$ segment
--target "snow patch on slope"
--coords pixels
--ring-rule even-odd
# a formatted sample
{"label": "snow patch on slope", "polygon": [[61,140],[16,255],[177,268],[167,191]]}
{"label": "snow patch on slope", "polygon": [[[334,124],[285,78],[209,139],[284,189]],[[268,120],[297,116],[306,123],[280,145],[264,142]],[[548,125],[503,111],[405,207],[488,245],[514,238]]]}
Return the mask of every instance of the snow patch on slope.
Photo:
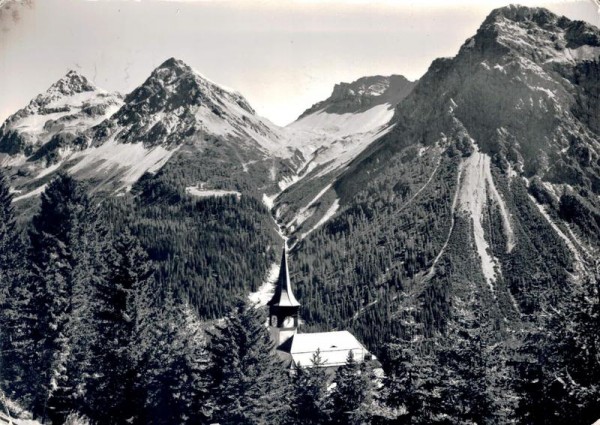
{"label": "snow patch on slope", "polygon": [[194,186],[186,187],[185,190],[187,194],[193,196],[202,198],[213,197],[219,197],[231,195],[235,195],[239,200],[241,197],[241,193],[237,191],[224,190],[214,189],[204,189],[203,184],[199,187],[198,185]]}
{"label": "snow patch on slope", "polygon": [[300,239],[303,239],[315,230],[324,224],[333,217],[339,208],[339,199],[336,198],[332,205],[328,209],[322,218],[307,232],[302,234]]}
{"label": "snow patch on slope", "polygon": [[273,295],[275,288],[275,283],[278,277],[279,273],[280,266],[279,262],[274,262],[270,267],[262,284],[257,291],[249,294],[248,298],[251,303],[257,308],[262,307],[266,305]]}
{"label": "snow patch on slope", "polygon": [[499,262],[490,252],[490,247],[485,238],[483,223],[485,208],[488,199],[492,198],[499,204],[503,222],[504,231],[507,237],[507,252],[511,251],[515,245],[514,235],[506,206],[503,201],[495,186],[491,172],[489,156],[480,152],[474,144],[475,151],[463,161],[464,167],[463,177],[460,185],[459,202],[460,210],[470,215],[473,220],[475,244],[480,258],[483,273],[489,286],[493,290],[493,283],[496,279],[496,270],[499,266]]}
{"label": "snow patch on slope", "polygon": [[77,153],[72,158],[83,158],[69,170],[71,174],[74,174],[92,169],[95,175],[101,172],[109,174],[123,170],[125,172],[118,179],[126,185],[131,185],[135,182],[146,172],[155,172],[161,168],[169,159],[177,149],[168,150],[160,146],[149,148],[144,147],[142,143],[117,143],[113,138],[105,143],[98,147],[93,147]]}
{"label": "snow patch on slope", "polygon": [[391,104],[381,104],[362,112],[338,114],[319,111],[304,117],[288,125],[285,130],[290,148],[300,151],[306,160],[304,165],[301,169],[306,167],[305,175],[320,165],[328,164],[317,175],[321,176],[348,163],[375,140],[388,132],[392,127],[387,125],[393,117],[394,109]]}
{"label": "snow patch on slope", "polygon": [[322,189],[305,207],[301,208],[296,216],[290,221],[286,227],[290,227],[295,224],[299,226],[300,225],[313,214],[314,210],[312,212],[311,210],[314,205],[332,186],[332,184],[329,184]]}
{"label": "snow patch on slope", "polygon": [[12,202],[16,202],[39,195],[44,192],[47,186],[46,184],[43,185],[23,195],[18,196],[13,198]]}
{"label": "snow patch on slope", "polygon": [[393,116],[394,112],[393,106],[389,104],[381,104],[360,113],[350,113],[338,114],[321,111],[306,116],[292,123],[287,127],[288,129],[321,133],[325,133],[334,137],[341,137],[353,134],[364,133],[370,131],[388,123]]}
{"label": "snow patch on slope", "polygon": [[550,215],[546,210],[543,205],[539,204],[533,196],[528,194],[529,197],[533,203],[538,209],[552,228],[556,233],[565,243],[569,249],[574,255],[576,264],[575,264],[578,271],[586,270],[583,265],[583,260],[579,252],[576,248],[572,241],[558,226],[552,219]]}

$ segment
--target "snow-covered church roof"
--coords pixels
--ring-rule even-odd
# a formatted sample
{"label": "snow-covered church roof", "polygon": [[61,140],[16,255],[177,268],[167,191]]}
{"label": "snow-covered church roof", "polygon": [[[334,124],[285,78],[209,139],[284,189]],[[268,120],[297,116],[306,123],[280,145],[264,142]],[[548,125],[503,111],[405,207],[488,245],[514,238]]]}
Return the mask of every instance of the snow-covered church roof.
{"label": "snow-covered church roof", "polygon": [[285,349],[291,356],[292,366],[312,367],[312,360],[315,353],[319,350],[321,358],[323,362],[323,367],[335,367],[345,365],[349,351],[353,351],[354,359],[358,362],[362,362],[369,353],[365,347],[348,331],[335,331],[333,332],[307,333],[301,333],[294,335],[286,345]]}

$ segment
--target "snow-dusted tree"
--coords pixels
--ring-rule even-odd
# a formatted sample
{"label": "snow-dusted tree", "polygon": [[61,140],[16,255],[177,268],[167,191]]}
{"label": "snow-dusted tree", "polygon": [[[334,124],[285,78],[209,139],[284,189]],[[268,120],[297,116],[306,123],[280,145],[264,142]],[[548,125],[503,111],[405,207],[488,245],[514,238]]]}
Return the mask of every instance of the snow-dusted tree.
{"label": "snow-dusted tree", "polygon": [[287,396],[289,385],[289,377],[273,349],[273,343],[267,330],[262,312],[240,301],[232,311],[217,328],[216,332],[211,332],[208,348],[211,360],[210,376],[212,381],[211,388],[211,398],[216,408],[212,420],[222,424],[276,424],[280,422],[287,408]]}
{"label": "snow-dusted tree", "polygon": [[286,425],[298,425],[302,424],[311,425],[323,424],[329,422],[330,409],[327,391],[328,380],[323,365],[324,362],[320,354],[319,350],[313,354],[310,367],[297,366],[292,379],[292,385],[290,407],[286,421]]}

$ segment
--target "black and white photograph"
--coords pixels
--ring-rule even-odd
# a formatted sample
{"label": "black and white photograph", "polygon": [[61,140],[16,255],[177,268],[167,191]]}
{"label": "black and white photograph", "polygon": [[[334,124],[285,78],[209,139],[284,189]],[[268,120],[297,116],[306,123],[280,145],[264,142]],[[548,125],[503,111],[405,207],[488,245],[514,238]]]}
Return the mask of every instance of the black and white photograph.
{"label": "black and white photograph", "polygon": [[0,425],[600,425],[600,0],[0,0]]}

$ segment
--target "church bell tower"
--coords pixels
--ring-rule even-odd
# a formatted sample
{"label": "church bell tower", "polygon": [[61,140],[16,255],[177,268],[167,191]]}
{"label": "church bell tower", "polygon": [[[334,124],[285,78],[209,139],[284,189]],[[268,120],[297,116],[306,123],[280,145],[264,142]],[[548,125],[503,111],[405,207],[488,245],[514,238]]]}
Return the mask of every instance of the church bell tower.
{"label": "church bell tower", "polygon": [[300,304],[296,299],[292,291],[287,262],[287,256],[286,247],[284,243],[281,261],[281,266],[274,294],[272,298],[267,304],[269,307],[269,326],[272,338],[278,347],[297,333],[299,318],[299,310]]}

